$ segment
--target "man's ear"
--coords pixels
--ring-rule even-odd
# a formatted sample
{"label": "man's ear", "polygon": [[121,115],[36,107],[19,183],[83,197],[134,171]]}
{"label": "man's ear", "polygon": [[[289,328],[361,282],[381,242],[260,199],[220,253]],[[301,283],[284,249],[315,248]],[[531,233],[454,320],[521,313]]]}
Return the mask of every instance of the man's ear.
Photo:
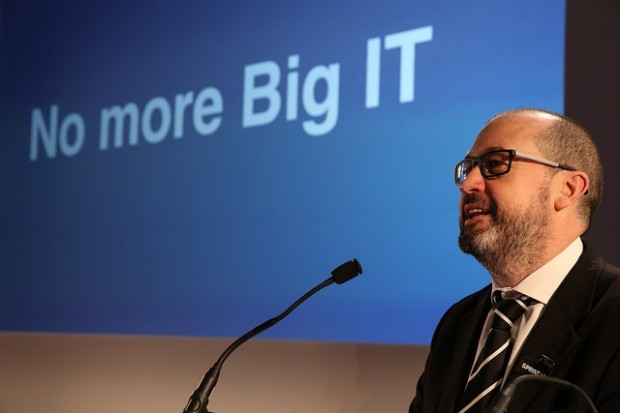
{"label": "man's ear", "polygon": [[563,178],[560,182],[560,187],[555,199],[555,207],[558,211],[568,207],[576,203],[581,197],[587,193],[589,184],[589,177],[582,171],[562,171]]}

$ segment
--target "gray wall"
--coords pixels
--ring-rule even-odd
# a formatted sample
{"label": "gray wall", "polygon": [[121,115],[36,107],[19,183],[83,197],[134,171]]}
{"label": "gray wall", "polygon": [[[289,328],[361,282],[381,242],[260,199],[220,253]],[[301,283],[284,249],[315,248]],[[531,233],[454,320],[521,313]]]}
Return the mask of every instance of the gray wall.
{"label": "gray wall", "polygon": [[[226,339],[165,338],[149,337],[22,334],[0,334],[0,412],[27,413],[33,412],[62,413],[181,412],[206,371],[231,341]],[[289,341],[253,340],[239,348],[227,361],[217,386],[210,398],[209,409],[217,413],[263,412],[274,413],[317,413],[406,412],[427,353],[427,347]]]}

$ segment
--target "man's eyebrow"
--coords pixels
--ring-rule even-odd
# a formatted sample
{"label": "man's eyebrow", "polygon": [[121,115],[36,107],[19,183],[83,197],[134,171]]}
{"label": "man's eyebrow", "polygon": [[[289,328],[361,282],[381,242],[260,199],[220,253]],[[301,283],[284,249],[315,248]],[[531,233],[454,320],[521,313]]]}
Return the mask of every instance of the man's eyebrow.
{"label": "man's eyebrow", "polygon": [[506,148],[498,146],[492,146],[494,147],[485,148],[485,150],[480,154],[476,156],[477,155],[472,155],[471,152],[466,155],[465,158],[468,159],[474,159],[487,153],[492,151],[499,150],[506,150]]}

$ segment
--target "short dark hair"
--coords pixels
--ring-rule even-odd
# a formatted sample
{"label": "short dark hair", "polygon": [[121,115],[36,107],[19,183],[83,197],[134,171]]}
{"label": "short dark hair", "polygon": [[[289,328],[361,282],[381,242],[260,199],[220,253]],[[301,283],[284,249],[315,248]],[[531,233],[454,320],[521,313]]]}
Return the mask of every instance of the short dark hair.
{"label": "short dark hair", "polygon": [[580,201],[578,212],[589,228],[593,216],[602,198],[603,182],[603,172],[599,153],[593,139],[586,129],[574,120],[558,113],[541,109],[516,109],[497,115],[496,117],[513,114],[546,114],[558,119],[535,139],[534,143],[545,157],[559,163],[571,166],[586,173],[589,179],[588,193]]}

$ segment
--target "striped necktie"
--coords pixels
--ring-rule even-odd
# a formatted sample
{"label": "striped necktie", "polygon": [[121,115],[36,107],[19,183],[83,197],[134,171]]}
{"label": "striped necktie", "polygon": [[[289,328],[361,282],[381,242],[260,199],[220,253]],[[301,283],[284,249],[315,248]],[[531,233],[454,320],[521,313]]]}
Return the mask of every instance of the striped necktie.
{"label": "striped necktie", "polygon": [[480,412],[501,388],[506,367],[512,348],[511,327],[522,315],[533,300],[526,296],[502,299],[501,291],[496,291],[493,297],[494,303],[494,312],[488,336],[468,379],[463,399],[462,407],[459,413],[469,413]]}

